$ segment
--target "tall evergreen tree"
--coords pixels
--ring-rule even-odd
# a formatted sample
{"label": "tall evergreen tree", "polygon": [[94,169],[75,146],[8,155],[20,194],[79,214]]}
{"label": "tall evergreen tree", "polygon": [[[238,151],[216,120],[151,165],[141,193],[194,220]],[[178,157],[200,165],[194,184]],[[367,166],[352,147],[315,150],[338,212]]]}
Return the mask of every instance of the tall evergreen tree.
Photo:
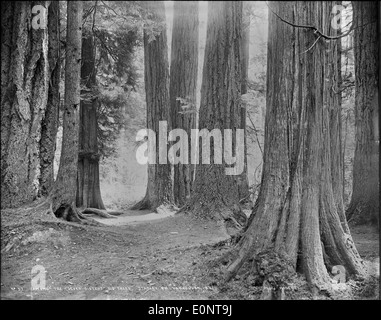
{"label": "tall evergreen tree", "polygon": [[105,209],[101,196],[99,176],[99,164],[100,154],[98,150],[98,129],[97,112],[99,101],[96,95],[96,49],[94,43],[94,35],[87,31],[82,38],[82,57],[81,76],[82,88],[81,93],[83,98],[81,99],[79,121],[79,145],[78,166],[77,189],[77,195],[76,204],[80,207],[100,209]]}
{"label": "tall evergreen tree", "polygon": [[48,57],[50,77],[48,92],[48,99],[44,117],[42,121],[40,148],[40,162],[39,193],[42,196],[47,196],[51,190],[54,182],[54,158],[56,147],[56,140],[58,125],[60,98],[59,90],[60,86],[61,57],[60,42],[60,14],[59,1],[52,1],[49,6],[48,11],[48,52]]}
{"label": "tall evergreen tree", "polygon": [[[217,128],[224,136],[224,129],[232,129],[234,142],[235,129],[241,126],[241,105],[240,101],[241,89],[241,65],[240,61],[241,53],[242,19],[242,2],[222,1],[215,2],[209,2],[208,13],[207,35],[203,71],[203,76],[201,92],[201,103],[199,113],[199,130],[206,129],[210,131]],[[239,208],[239,201],[238,186],[235,175],[227,175],[225,170],[228,165],[223,158],[221,164],[214,163],[214,154],[218,152],[223,153],[218,145],[215,150],[213,145],[217,142],[214,137],[210,144],[210,164],[202,164],[202,145],[205,141],[199,144],[200,165],[196,165],[196,173],[193,192],[184,209],[184,210],[203,217],[214,217],[230,221],[239,226],[243,226],[246,221],[246,217]],[[235,149],[237,144],[233,143],[229,147]]]}
{"label": "tall evergreen tree", "polygon": [[[169,71],[167,40],[165,24],[165,9],[163,1],[147,1],[146,4],[148,10],[151,14],[158,25],[160,30],[157,35],[149,34],[148,30],[144,30],[144,75],[146,95],[147,113],[147,129],[153,130],[156,135],[156,164],[148,164],[148,177],[147,188],[145,196],[142,200],[133,206],[133,209],[150,209],[155,210],[162,205],[169,205],[173,203],[173,193],[172,186],[171,167],[169,162],[160,164],[159,160],[162,156],[167,157],[168,153],[167,145],[161,145],[159,131],[159,121],[166,121],[168,126],[170,126]],[[149,139],[148,144],[155,142]],[[167,132],[163,132],[165,135],[164,140],[167,136]]]}
{"label": "tall evergreen tree", "polygon": [[[174,14],[171,53],[170,94],[172,129],[184,129],[190,139],[191,136],[191,129],[196,129],[196,98],[198,59],[199,14],[197,1],[174,1]],[[194,171],[195,167],[191,162],[191,144],[189,138],[188,149],[188,164],[181,163],[174,165],[174,200],[176,204],[183,206],[191,193],[194,176]]]}
{"label": "tall evergreen tree", "polygon": [[63,117],[63,133],[60,163],[57,177],[50,195],[52,203],[52,211],[57,216],[66,219],[79,222],[78,211],[76,207],[76,192],[78,165],[79,120],[80,104],[81,57],[82,37],[82,19],[83,5],[82,1],[69,1],[67,4],[67,27],[66,50],[65,81],[65,91]]}
{"label": "tall evergreen tree", "polygon": [[[343,265],[348,276],[362,275],[364,270],[362,262],[353,242],[345,221],[341,220],[343,208],[337,205],[338,194],[334,194],[332,160],[332,128],[339,126],[339,122],[331,117],[331,110],[336,110],[339,99],[332,97],[332,90],[336,90],[338,69],[337,44],[322,37],[319,33],[307,28],[296,28],[287,24],[278,17],[297,25],[313,25],[325,35],[335,36],[337,31],[331,27],[329,19],[325,19],[332,11],[333,2],[274,2],[269,13],[269,31],[268,52],[264,163],[260,192],[251,216],[248,228],[233,251],[234,258],[227,269],[227,279],[231,279],[246,261],[252,260],[256,268],[261,267],[264,261],[278,267],[264,270],[263,279],[264,286],[271,286],[274,292],[285,284],[287,278],[297,270],[302,272],[312,287],[322,290],[331,288],[329,275],[334,265]],[[274,271],[282,274],[281,280],[275,276]]]}

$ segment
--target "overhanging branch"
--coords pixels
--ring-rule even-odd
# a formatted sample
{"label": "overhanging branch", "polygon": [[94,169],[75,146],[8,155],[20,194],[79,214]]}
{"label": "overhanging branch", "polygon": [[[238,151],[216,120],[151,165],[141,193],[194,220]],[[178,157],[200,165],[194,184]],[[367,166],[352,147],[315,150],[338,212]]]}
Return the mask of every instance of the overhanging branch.
{"label": "overhanging branch", "polygon": [[336,40],[347,36],[354,28],[353,29],[353,24],[352,22],[351,26],[348,31],[340,35],[336,36],[329,36],[322,33],[319,29],[314,26],[308,25],[300,25],[292,23],[286,20],[279,15],[274,11],[271,8],[269,4],[268,4],[266,0],[265,2],[271,12],[282,21],[287,24],[293,27],[299,28],[303,28],[313,30],[313,32],[319,36],[319,38],[321,37],[327,40]]}

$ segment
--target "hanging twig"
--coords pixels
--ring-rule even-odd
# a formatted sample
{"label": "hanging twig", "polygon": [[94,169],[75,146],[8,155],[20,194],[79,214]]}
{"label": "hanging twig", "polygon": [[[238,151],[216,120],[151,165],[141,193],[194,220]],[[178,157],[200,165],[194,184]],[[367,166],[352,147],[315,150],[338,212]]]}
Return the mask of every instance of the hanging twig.
{"label": "hanging twig", "polygon": [[301,54],[304,54],[311,50],[315,45],[321,37],[322,36],[319,36],[310,47],[311,48],[309,48],[305,51]]}

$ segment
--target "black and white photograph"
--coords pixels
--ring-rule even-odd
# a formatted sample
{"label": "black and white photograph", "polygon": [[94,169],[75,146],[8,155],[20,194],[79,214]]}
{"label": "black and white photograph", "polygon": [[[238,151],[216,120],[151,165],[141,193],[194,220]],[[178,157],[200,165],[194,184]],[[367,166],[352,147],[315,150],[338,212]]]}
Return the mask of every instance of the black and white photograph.
{"label": "black and white photograph", "polygon": [[168,318],[208,316],[222,318],[238,315],[238,302],[257,300],[379,300],[380,265],[379,226],[379,149],[380,1],[104,1],[1,1],[1,300],[146,300],[145,304],[129,303],[142,316],[162,316]]}

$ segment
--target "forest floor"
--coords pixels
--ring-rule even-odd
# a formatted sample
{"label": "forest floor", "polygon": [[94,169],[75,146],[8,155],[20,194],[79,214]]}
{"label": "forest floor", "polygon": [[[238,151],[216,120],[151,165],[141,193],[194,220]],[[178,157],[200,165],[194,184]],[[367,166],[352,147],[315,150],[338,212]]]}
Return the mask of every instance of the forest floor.
{"label": "forest floor", "polygon": [[[224,227],[218,222],[201,220],[182,214],[164,217],[144,211],[130,211],[115,219],[96,219],[109,224],[102,226],[81,226],[66,222],[41,219],[41,208],[26,207],[12,210],[2,210],[1,215],[2,224],[1,229],[1,299],[74,299],[78,300],[99,299],[103,300],[126,299],[258,299],[261,292],[261,287],[256,287],[247,279],[240,275],[227,284],[222,281],[222,266],[215,262],[231,248],[232,244]],[[369,275],[367,279],[360,281],[351,280],[339,288],[334,296],[312,296],[303,279],[297,279],[292,291],[286,295],[286,299],[376,299],[378,294],[379,268],[379,231],[370,227],[356,227],[351,231],[360,254],[366,262],[369,269]],[[46,272],[46,290],[31,290],[31,281],[38,273],[35,266],[42,266]],[[19,223],[21,215],[30,216],[35,214],[35,218]]]}

